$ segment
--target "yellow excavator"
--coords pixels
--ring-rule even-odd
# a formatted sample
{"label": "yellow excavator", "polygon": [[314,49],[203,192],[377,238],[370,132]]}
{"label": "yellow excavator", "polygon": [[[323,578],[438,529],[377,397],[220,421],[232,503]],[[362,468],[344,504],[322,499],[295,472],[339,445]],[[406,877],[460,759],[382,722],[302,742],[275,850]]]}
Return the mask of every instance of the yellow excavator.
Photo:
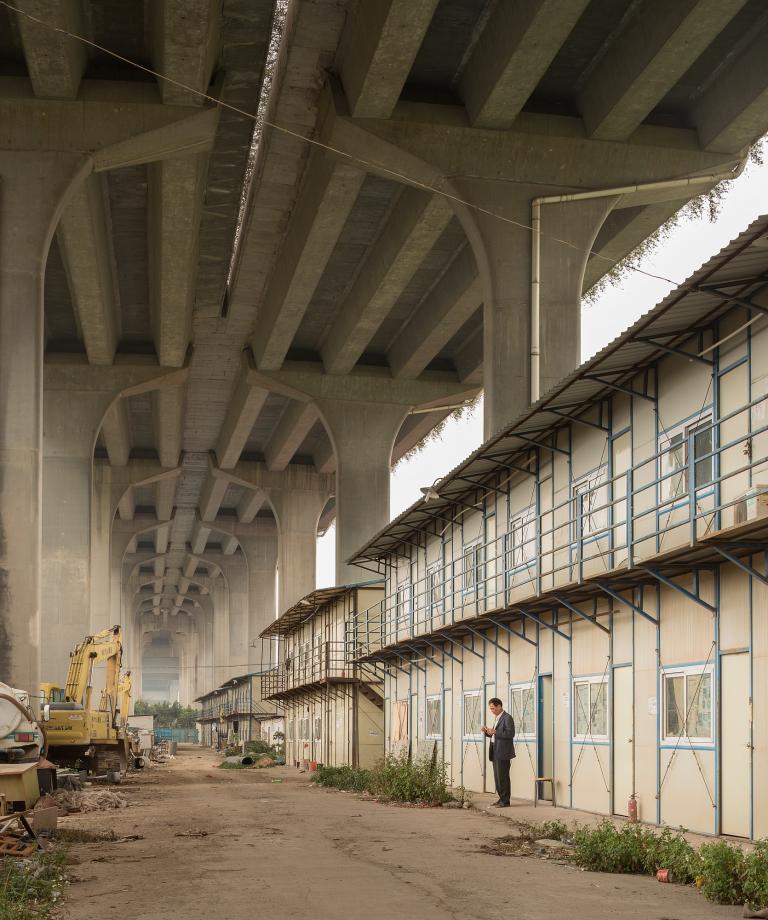
{"label": "yellow excavator", "polygon": [[[122,642],[121,626],[116,626],[83,639],[71,654],[65,688],[49,683],[40,684],[43,701],[43,721],[47,733],[49,759],[60,765],[84,765],[90,773],[125,772],[131,755],[130,744],[126,731],[130,702],[131,680],[129,671],[121,676]],[[92,698],[93,666],[106,662],[105,680],[98,707],[94,708]]]}

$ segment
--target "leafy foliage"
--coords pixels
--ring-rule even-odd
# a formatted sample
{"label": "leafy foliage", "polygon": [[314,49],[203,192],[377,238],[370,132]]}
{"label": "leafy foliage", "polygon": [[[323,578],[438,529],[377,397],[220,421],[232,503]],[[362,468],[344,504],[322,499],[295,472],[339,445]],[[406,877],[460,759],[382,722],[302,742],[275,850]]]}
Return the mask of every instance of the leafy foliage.
{"label": "leafy foliage", "polygon": [[320,767],[314,779],[319,785],[356,792],[367,792],[383,800],[432,805],[440,805],[454,798],[449,789],[445,764],[426,759],[413,760],[404,754],[389,756],[380,761],[370,770],[347,767]]}
{"label": "leafy foliage", "polygon": [[742,868],[742,883],[744,898],[753,910],[768,908],[768,840],[761,840],[756,843],[753,851],[745,856]]}
{"label": "leafy foliage", "polygon": [[137,700],[134,707],[134,715],[154,715],[156,728],[193,728],[200,714],[198,710],[192,707],[185,707],[177,702],[170,703],[166,701],[152,703],[142,700]]}
{"label": "leafy foliage", "polygon": [[701,845],[700,849],[701,863],[701,891],[709,900],[723,904],[740,904],[745,900],[742,882],[745,856],[742,850],[722,842]]}

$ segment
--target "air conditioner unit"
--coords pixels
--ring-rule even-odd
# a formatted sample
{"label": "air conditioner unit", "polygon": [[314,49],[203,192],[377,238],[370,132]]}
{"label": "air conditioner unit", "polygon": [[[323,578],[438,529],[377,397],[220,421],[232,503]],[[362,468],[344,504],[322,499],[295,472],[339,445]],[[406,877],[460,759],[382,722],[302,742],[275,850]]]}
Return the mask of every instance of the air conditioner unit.
{"label": "air conditioner unit", "polygon": [[757,518],[768,517],[768,485],[755,485],[744,493],[734,506],[734,524],[738,525]]}

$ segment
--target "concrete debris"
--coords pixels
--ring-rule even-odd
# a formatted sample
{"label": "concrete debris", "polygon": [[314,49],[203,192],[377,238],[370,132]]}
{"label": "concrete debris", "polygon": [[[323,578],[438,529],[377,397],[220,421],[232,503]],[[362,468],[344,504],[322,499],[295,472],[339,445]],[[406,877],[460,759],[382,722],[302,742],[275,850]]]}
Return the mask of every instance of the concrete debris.
{"label": "concrete debris", "polygon": [[58,790],[51,795],[59,807],[64,809],[65,814],[123,808],[128,807],[128,799],[121,793],[108,789],[88,789],[80,791]]}

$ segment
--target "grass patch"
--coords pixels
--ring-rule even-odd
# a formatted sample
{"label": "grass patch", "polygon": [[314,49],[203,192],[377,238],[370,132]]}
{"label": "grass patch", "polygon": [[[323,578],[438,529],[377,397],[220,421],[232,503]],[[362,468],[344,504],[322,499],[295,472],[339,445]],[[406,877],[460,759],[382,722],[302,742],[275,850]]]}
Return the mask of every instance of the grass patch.
{"label": "grass patch", "polygon": [[445,765],[429,758],[413,760],[404,755],[389,755],[369,770],[349,767],[320,767],[312,780],[319,785],[348,791],[365,792],[383,800],[436,806],[452,800],[453,796],[449,788]]}
{"label": "grass patch", "polygon": [[0,860],[0,919],[5,920],[52,920],[55,907],[62,898],[65,881],[63,869],[65,854],[64,849],[58,848],[52,852],[42,853],[28,860],[22,860],[10,857]]}
{"label": "grass patch", "polygon": [[59,827],[56,831],[56,840],[60,842],[71,843],[110,842],[115,842],[119,839],[116,833],[111,829],[103,831],[93,831],[83,828],[65,828]]}

